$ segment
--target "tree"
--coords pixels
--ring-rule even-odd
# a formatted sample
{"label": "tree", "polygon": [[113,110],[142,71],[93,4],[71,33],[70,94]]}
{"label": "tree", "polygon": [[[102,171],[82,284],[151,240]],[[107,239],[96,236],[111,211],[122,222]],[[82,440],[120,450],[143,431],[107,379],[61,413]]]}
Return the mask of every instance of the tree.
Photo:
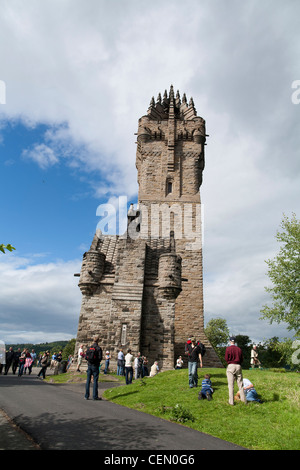
{"label": "tree", "polygon": [[16,249],[10,244],[4,245],[5,244],[0,244],[0,251],[3,253],[5,253],[5,250],[7,250],[11,252],[12,251]]}
{"label": "tree", "polygon": [[74,338],[67,343],[62,352],[63,359],[66,360],[67,360],[70,355],[74,356],[74,351],[75,349],[76,339]]}
{"label": "tree", "polygon": [[229,330],[227,326],[226,320],[221,318],[214,318],[216,319],[211,319],[208,323],[204,331],[208,339],[213,347],[216,348],[223,345],[227,343],[229,336]]}
{"label": "tree", "polygon": [[283,231],[277,231],[276,238],[282,245],[277,256],[273,259],[266,261],[268,268],[268,275],[273,284],[273,287],[266,287],[265,290],[270,293],[274,303],[271,307],[264,305],[261,311],[262,315],[261,319],[267,319],[272,323],[273,321],[278,323],[286,321],[288,330],[295,330],[296,336],[300,334],[300,258],[299,254],[300,248],[300,220],[296,220],[296,216],[293,212],[291,220],[284,215],[281,224]]}
{"label": "tree", "polygon": [[229,336],[229,330],[227,326],[226,320],[221,318],[216,318],[210,320],[204,330],[205,334],[216,352],[220,360],[225,367],[227,365],[224,358],[225,356],[226,343],[228,342]]}
{"label": "tree", "polygon": [[259,353],[259,357],[262,363],[263,367],[277,367],[275,368],[284,367],[295,367],[292,363],[292,355],[293,351],[292,346],[292,339],[286,338],[281,342],[278,337],[275,336],[265,341],[263,351]]}

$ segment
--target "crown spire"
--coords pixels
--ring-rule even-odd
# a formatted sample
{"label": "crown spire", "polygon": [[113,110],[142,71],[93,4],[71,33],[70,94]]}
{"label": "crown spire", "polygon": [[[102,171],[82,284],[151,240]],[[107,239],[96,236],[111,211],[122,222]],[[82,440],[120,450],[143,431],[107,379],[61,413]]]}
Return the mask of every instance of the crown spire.
{"label": "crown spire", "polygon": [[178,89],[175,97],[173,84],[172,86],[171,84],[169,93],[165,90],[162,97],[161,93],[159,92],[156,100],[152,97],[147,113],[150,118],[156,120],[164,120],[173,119],[188,120],[192,119],[197,116],[197,113],[192,96],[188,102],[185,92],[183,93],[182,100]]}

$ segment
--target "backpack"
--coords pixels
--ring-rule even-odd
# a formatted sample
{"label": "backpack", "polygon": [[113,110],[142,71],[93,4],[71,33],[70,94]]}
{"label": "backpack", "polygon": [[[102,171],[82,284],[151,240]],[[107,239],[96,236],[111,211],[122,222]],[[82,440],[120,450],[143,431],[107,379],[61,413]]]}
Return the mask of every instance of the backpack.
{"label": "backpack", "polygon": [[86,359],[89,363],[94,364],[97,362],[98,358],[98,356],[96,348],[92,347],[91,347],[87,349],[86,354]]}
{"label": "backpack", "polygon": [[201,352],[202,358],[203,358],[206,352],[206,348],[204,344],[203,343],[199,343],[199,344],[201,348]]}
{"label": "backpack", "polygon": [[[201,354],[202,358],[203,358],[206,352],[206,348],[204,344],[199,341],[197,341],[196,345],[200,347],[201,351]],[[191,340],[189,338],[185,344],[185,354],[188,355],[189,355],[188,345],[191,344]]]}

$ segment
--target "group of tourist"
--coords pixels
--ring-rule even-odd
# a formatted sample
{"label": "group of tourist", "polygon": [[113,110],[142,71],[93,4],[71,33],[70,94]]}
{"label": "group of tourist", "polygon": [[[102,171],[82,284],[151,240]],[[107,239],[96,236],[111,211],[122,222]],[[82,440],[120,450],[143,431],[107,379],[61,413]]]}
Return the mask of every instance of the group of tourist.
{"label": "group of tourist", "polygon": [[[131,349],[128,349],[125,356],[122,348],[118,351],[117,364],[117,375],[123,376],[127,377],[126,382],[127,384],[132,383],[133,373],[134,372],[134,379],[143,378],[149,376],[148,364],[148,360],[146,356],[142,356],[140,352],[138,352],[135,358],[131,353]],[[150,372],[150,376],[154,375],[154,367],[152,371],[152,365]]]}
{"label": "group of tourist", "polygon": [[[260,401],[253,385],[248,379],[243,379],[242,370],[243,357],[242,350],[237,346],[235,337],[230,337],[230,346],[226,347],[225,358],[227,365],[226,373],[229,393],[229,404],[233,405],[235,400],[239,400],[245,403],[249,401]],[[26,349],[14,351],[11,346],[6,353],[5,364],[0,364],[0,375],[4,369],[5,376],[12,366],[12,373],[21,376],[26,373],[31,374],[33,365],[37,363],[41,367],[38,376],[44,379],[47,367],[56,369],[62,360],[62,351],[51,356],[48,350],[38,358],[34,350],[30,351]],[[134,358],[132,351],[128,348],[126,356],[121,348],[117,357],[117,375],[124,376],[126,384],[130,385],[134,379],[155,376],[160,370],[156,360],[151,367],[149,375],[147,357],[138,352]],[[91,346],[85,350],[81,344],[78,352],[77,371],[79,371],[84,357],[87,361],[87,377],[85,398],[89,399],[89,389],[92,375],[94,379],[93,399],[98,399],[98,380],[102,356],[102,349],[98,344],[99,338],[95,337]],[[198,387],[198,378],[197,369],[199,360],[201,369],[203,365],[203,345],[193,337],[187,342],[185,353],[188,357],[188,366],[189,388]],[[198,398],[211,400],[214,391],[212,385],[210,376],[206,374],[203,378]],[[255,345],[251,352],[251,367],[261,366]],[[104,356],[105,362],[104,374],[108,373],[111,356],[107,349]],[[175,369],[181,369],[183,365],[183,359],[180,355],[176,362]],[[236,380],[239,390],[234,396],[234,384]]]}
{"label": "group of tourist", "polygon": [[[152,377],[156,375],[159,371],[158,361],[155,361],[151,367],[150,375],[148,371],[148,359],[139,352],[135,358],[134,357],[130,348],[125,356],[122,349],[120,349],[118,353],[117,362],[117,375],[125,377],[126,386],[132,384],[134,374],[135,379],[142,378],[149,376]],[[78,352],[77,372],[79,371],[84,357],[87,361],[87,376],[85,394],[85,399],[88,400],[90,396],[90,387],[92,376],[93,378],[93,400],[101,400],[98,394],[98,382],[101,362],[102,360],[102,349],[99,345],[99,339],[96,335],[93,339],[93,344],[85,350],[83,349],[83,345],[80,345]],[[105,356],[105,366],[104,373],[107,373],[109,367],[110,355],[109,351],[106,351]]]}
{"label": "group of tourist", "polygon": [[[30,353],[29,349],[25,348],[21,351],[19,347],[15,352],[11,346],[6,352],[5,359],[5,363],[3,364],[0,363],[0,373],[1,375],[4,369],[4,375],[7,375],[11,367],[13,375],[18,375],[19,378],[28,373],[29,376],[32,372],[33,365],[41,368],[37,376],[41,378],[45,379],[46,372],[47,368],[54,369],[54,373],[57,370],[62,360],[62,351],[52,354],[52,358],[49,351],[42,353],[38,356],[33,348]],[[69,357],[68,366],[72,363],[72,357]]]}
{"label": "group of tourist", "polygon": [[37,356],[33,348],[31,352],[26,348],[22,350],[19,348],[15,352],[11,346],[6,352],[5,364],[0,364],[0,373],[1,375],[4,368],[4,375],[7,375],[10,368],[12,368],[12,373],[15,375],[18,369],[18,376],[23,376],[21,375],[28,373],[30,375],[32,371],[32,368],[36,361]]}
{"label": "group of tourist", "polygon": [[[256,391],[252,383],[247,379],[243,379],[242,370],[243,357],[242,350],[235,344],[236,338],[230,336],[230,346],[226,348],[225,354],[225,358],[227,365],[226,373],[227,377],[229,394],[229,404],[234,406],[234,400],[240,400],[245,403],[248,401],[255,401],[260,402]],[[131,385],[133,378],[133,374],[135,379],[151,376],[155,376],[159,371],[158,361],[154,362],[148,375],[148,361],[146,357],[142,356],[140,352],[134,357],[130,348],[125,356],[122,348],[118,351],[117,364],[117,375],[124,375],[125,379],[126,385]],[[95,337],[92,346],[84,352],[82,344],[79,349],[77,370],[78,370],[84,356],[87,360],[88,365],[85,398],[89,399],[91,377],[93,376],[93,399],[98,401],[98,382],[100,366],[102,359],[102,349],[98,344],[99,338]],[[199,360],[201,369],[203,366],[203,356],[205,353],[205,347],[198,341],[194,338],[190,338],[186,343],[185,352],[188,358],[188,366],[189,388],[198,387],[198,378],[197,369]],[[210,401],[214,392],[210,375],[206,374],[203,379],[201,385],[201,389],[198,395],[199,400],[205,398]],[[256,365],[260,366],[257,352],[255,346],[251,354],[251,363],[253,368]],[[106,350],[105,359],[105,368],[104,373],[107,373],[110,359],[110,353]],[[175,370],[183,368],[183,360],[181,355],[176,362]],[[234,397],[234,382],[237,381],[239,392]]]}
{"label": "group of tourist", "polygon": [[[132,369],[132,378],[134,377],[135,379],[156,375],[159,369],[157,361],[153,364],[150,370],[150,375],[148,368],[148,360],[146,356],[142,356],[140,352],[137,353],[136,357],[131,356],[131,350],[128,350],[126,356],[124,353],[122,348],[118,351],[117,360],[117,376],[126,376],[126,367],[127,369],[127,375],[131,377],[131,367]],[[82,343],[78,350],[77,367],[76,371],[80,372],[80,368],[86,356],[87,349],[85,349]],[[111,357],[110,352],[106,350],[104,358],[104,374],[108,374]],[[133,380],[129,379],[130,384]],[[101,369],[101,360],[99,366]]]}
{"label": "group of tourist", "polygon": [[[233,406],[235,400],[244,402],[251,401],[261,402],[255,389],[254,386],[249,379],[243,378],[242,370],[243,356],[242,350],[236,344],[236,339],[233,335],[230,339],[230,346],[227,347],[225,353],[225,360],[227,364],[226,374],[227,378],[229,394],[229,404]],[[200,362],[200,367],[202,367],[201,343],[196,344],[195,338],[191,338],[191,341],[186,349],[186,353],[188,357],[189,383],[190,388],[197,387],[198,383],[198,376],[197,372],[198,358]],[[214,392],[212,385],[210,374],[205,374],[201,384],[201,389],[198,395],[199,400],[207,398],[210,401]],[[251,354],[251,366],[254,368],[257,364],[260,368],[261,364],[258,358],[258,354],[254,345]],[[234,394],[234,384],[236,380],[239,390],[235,396]],[[182,360],[181,356],[177,362],[176,369],[181,368]]]}
{"label": "group of tourist", "polygon": [[[249,401],[260,401],[253,385],[248,379],[243,378],[242,370],[243,356],[242,350],[237,346],[235,337],[230,337],[230,346],[226,347],[225,358],[227,365],[226,374],[228,383],[229,397],[229,404],[233,405],[235,400],[239,400],[245,403]],[[10,367],[12,367],[12,373],[21,376],[26,373],[31,374],[33,365],[41,366],[38,376],[44,379],[47,367],[56,369],[62,360],[62,350],[50,356],[49,350],[37,357],[33,348],[31,352],[26,348],[15,351],[11,346],[6,353],[5,364],[0,364],[0,375],[4,371],[4,375],[8,374]],[[155,376],[159,371],[158,361],[155,361],[151,367],[149,375],[147,357],[138,352],[135,358],[130,348],[124,356],[123,349],[119,349],[117,360],[117,375],[124,376],[126,384],[130,385],[134,379]],[[78,372],[84,358],[88,364],[85,399],[89,399],[89,391],[92,375],[94,379],[93,399],[99,399],[98,394],[98,380],[102,358],[102,350],[98,343],[100,338],[94,337],[92,346],[84,350],[81,344],[78,351],[77,370]],[[186,345],[185,351],[188,361],[189,388],[198,387],[198,376],[197,372],[198,360],[202,369],[205,349],[201,343],[194,338],[190,338]],[[214,392],[210,375],[206,374],[202,381],[198,398],[211,400]],[[251,350],[251,367],[261,367],[256,346]],[[104,356],[105,362],[104,374],[108,373],[111,356],[107,349]],[[182,369],[184,362],[181,355],[176,362],[175,369]],[[234,384],[236,380],[239,390],[234,396]],[[67,364],[72,364],[72,356]]]}

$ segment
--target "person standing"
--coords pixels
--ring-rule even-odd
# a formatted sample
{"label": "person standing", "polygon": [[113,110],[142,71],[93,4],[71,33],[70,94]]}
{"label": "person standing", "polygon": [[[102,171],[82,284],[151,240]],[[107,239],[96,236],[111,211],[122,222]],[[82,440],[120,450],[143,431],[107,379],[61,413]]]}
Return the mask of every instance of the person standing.
{"label": "person standing", "polygon": [[8,351],[6,353],[6,359],[5,370],[4,375],[7,375],[8,372],[10,367],[13,362],[14,358],[14,354],[13,347],[10,347]]}
{"label": "person standing", "polygon": [[191,343],[187,345],[188,364],[189,382],[189,386],[190,388],[197,387],[198,383],[198,376],[197,372],[198,360],[199,358],[200,364],[201,369],[202,367],[202,359],[201,348],[200,344],[196,344],[196,340],[193,336],[193,338],[191,338]]}
{"label": "person standing", "polygon": [[117,375],[121,375],[119,376],[125,375],[124,367],[125,361],[124,352],[123,354],[123,349],[120,349],[118,353],[117,366]]}
{"label": "person standing", "polygon": [[46,370],[50,363],[50,355],[49,351],[46,351],[43,355],[41,360],[40,363],[41,368],[37,377],[40,377],[42,374],[42,379],[45,379],[46,374]]}
{"label": "person standing", "polygon": [[14,357],[12,367],[12,371],[15,376],[15,374],[17,369],[19,365],[19,361],[21,354],[21,350],[19,347],[18,350],[14,353]]}
{"label": "person standing", "polygon": [[135,375],[135,379],[137,379],[141,377],[142,375],[142,366],[143,360],[140,352],[138,352],[136,357],[134,361]]}
{"label": "person standing", "polygon": [[109,351],[106,351],[105,358],[105,367],[104,374],[108,374],[109,367],[110,361],[110,355]]}
{"label": "person standing", "polygon": [[257,367],[261,368],[261,364],[258,358],[257,346],[255,345],[253,345],[253,347],[251,351],[251,358],[250,360],[251,368],[255,368],[255,366],[259,366]]}
{"label": "person standing", "polygon": [[32,370],[32,368],[35,364],[36,358],[36,354],[33,348],[30,354],[32,359],[32,362],[30,366],[29,367],[29,374],[31,374]]}
{"label": "person standing", "polygon": [[148,360],[146,356],[143,356],[142,374],[142,377],[148,376],[149,375],[148,368]]}
{"label": "person standing", "polygon": [[83,344],[81,344],[78,351],[77,366],[76,372],[80,372],[80,366],[81,366],[84,355]]}
{"label": "person standing", "polygon": [[233,335],[230,339],[230,346],[227,347],[225,353],[225,360],[228,364],[226,372],[228,384],[229,396],[229,404],[234,406],[234,383],[236,379],[240,394],[240,398],[242,402],[247,403],[244,391],[243,384],[242,368],[243,358],[242,350],[235,344],[236,339]]}
{"label": "person standing", "polygon": [[125,357],[125,375],[126,385],[132,384],[133,374],[133,364],[134,358],[132,354],[131,353],[131,349],[128,349],[128,351]]}
{"label": "person standing", "polygon": [[102,359],[102,348],[98,345],[99,339],[96,335],[93,339],[93,344],[87,349],[86,354],[86,360],[88,361],[87,376],[85,398],[87,400],[89,399],[90,391],[90,386],[91,378],[93,375],[93,400],[101,400],[101,397],[98,396],[98,387],[99,371],[100,363]]}
{"label": "person standing", "polygon": [[21,377],[23,375],[25,363],[26,357],[26,353],[24,349],[20,355],[19,360],[19,365],[18,376]]}
{"label": "person standing", "polygon": [[31,372],[31,368],[33,361],[28,349],[25,349],[25,361],[24,370],[24,374],[26,374],[26,370],[28,369],[28,373],[30,374]]}

